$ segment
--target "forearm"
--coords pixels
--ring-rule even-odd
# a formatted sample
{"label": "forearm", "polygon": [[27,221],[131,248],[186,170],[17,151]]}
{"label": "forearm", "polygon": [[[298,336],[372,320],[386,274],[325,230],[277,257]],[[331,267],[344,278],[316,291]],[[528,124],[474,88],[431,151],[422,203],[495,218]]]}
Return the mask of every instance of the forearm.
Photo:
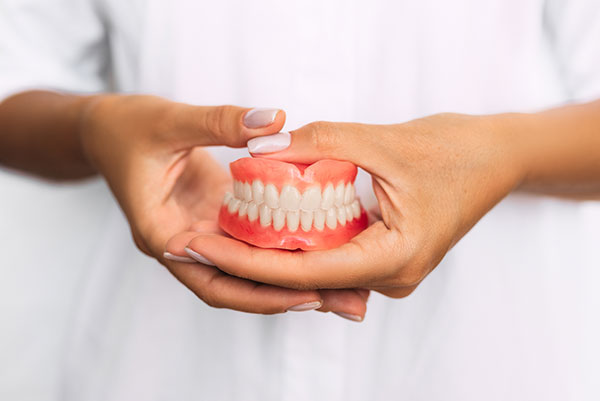
{"label": "forearm", "polygon": [[600,100],[590,103],[567,106],[533,114],[508,114],[499,116],[500,127],[513,138],[523,172],[520,190],[565,196],[584,197],[600,197]]}
{"label": "forearm", "polygon": [[92,97],[60,94],[42,91],[31,91],[14,95],[0,103],[0,165],[45,177],[58,180],[83,178],[95,174],[93,167],[89,164],[80,144],[79,131],[79,123],[83,112]]}

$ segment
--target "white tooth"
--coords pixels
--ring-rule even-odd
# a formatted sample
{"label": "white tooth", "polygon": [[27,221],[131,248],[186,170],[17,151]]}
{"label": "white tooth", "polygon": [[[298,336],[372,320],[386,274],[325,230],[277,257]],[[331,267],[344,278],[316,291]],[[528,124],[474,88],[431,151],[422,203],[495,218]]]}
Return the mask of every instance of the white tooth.
{"label": "white tooth", "polygon": [[331,229],[335,229],[337,225],[337,221],[336,210],[335,208],[331,208],[326,211],[326,223],[327,227]]}
{"label": "white tooth", "polygon": [[322,197],[321,208],[325,210],[329,209],[333,206],[335,198],[335,194],[332,183],[329,183],[323,192]]}
{"label": "white tooth", "polygon": [[320,187],[311,187],[305,190],[300,205],[301,209],[310,211],[315,210],[319,208],[321,204],[321,194]]}
{"label": "white tooth", "polygon": [[353,219],[353,212],[352,208],[350,204],[348,204],[345,206],[346,216],[347,221],[352,221]]}
{"label": "white tooth", "polygon": [[233,194],[230,192],[226,192],[223,199],[223,205],[228,205],[229,201],[233,198]]}
{"label": "white tooth", "polygon": [[241,200],[234,198],[229,202],[228,209],[229,213],[231,213],[232,214],[237,212],[241,204]]}
{"label": "white tooth", "polygon": [[265,191],[264,196],[266,205],[273,209],[279,208],[279,197],[277,189],[273,184],[267,184],[265,188]]}
{"label": "white tooth", "polygon": [[294,211],[299,209],[302,198],[300,192],[294,186],[286,185],[282,189],[279,201],[280,207],[286,210],[294,210]]}
{"label": "white tooth", "polygon": [[340,224],[343,226],[346,224],[346,211],[344,206],[337,208],[337,218]]}
{"label": "white tooth", "polygon": [[259,213],[258,209],[258,205],[253,201],[248,204],[247,212],[248,218],[250,222],[257,220]]}
{"label": "white tooth", "polygon": [[247,214],[248,204],[250,203],[246,202],[242,202],[239,208],[239,216],[242,217],[246,215]]}
{"label": "white tooth", "polygon": [[341,181],[335,189],[335,206],[339,206],[338,207],[343,205],[344,197],[345,186],[344,185]]}
{"label": "white tooth", "polygon": [[274,209],[272,213],[273,224],[273,228],[277,231],[279,231],[284,227],[285,223],[285,219],[286,215],[283,209],[279,208],[278,209]]}
{"label": "white tooth", "polygon": [[298,228],[299,224],[300,215],[298,210],[291,210],[293,211],[288,211],[286,217],[288,230],[291,232],[295,232]]}
{"label": "white tooth", "polygon": [[260,222],[261,226],[266,227],[270,225],[271,223],[272,214],[271,210],[267,205],[263,203],[260,207],[259,210]]}
{"label": "white tooth", "polygon": [[344,204],[346,205],[350,205],[354,199],[355,197],[355,189],[352,183],[347,183],[345,188],[344,197]]}
{"label": "white tooth", "polygon": [[300,213],[300,220],[302,229],[306,232],[310,231],[312,226],[313,218],[313,212],[311,211],[302,210]]}
{"label": "white tooth", "polygon": [[249,202],[252,200],[252,189],[250,184],[246,182],[246,183],[243,184],[243,199],[244,201]]}
{"label": "white tooth", "polygon": [[324,228],[325,221],[326,217],[326,212],[323,210],[318,209],[314,211],[314,226],[318,231],[322,231]]}
{"label": "white tooth", "polygon": [[240,199],[244,198],[243,197],[243,184],[239,181],[235,180],[234,183],[234,194],[235,198]]}
{"label": "white tooth", "polygon": [[352,211],[354,218],[359,218],[361,214],[361,210],[359,201],[357,200],[356,200],[351,204]]}
{"label": "white tooth", "polygon": [[263,184],[262,181],[258,180],[254,180],[252,184],[252,195],[253,201],[259,204],[263,203],[265,189]]}

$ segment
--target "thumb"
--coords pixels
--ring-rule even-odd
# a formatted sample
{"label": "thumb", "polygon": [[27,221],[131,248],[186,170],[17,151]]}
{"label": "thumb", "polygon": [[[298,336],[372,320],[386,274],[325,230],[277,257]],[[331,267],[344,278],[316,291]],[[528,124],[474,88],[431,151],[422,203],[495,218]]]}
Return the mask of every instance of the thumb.
{"label": "thumb", "polygon": [[283,132],[272,135],[258,137],[248,141],[248,150],[254,156],[293,162],[310,164],[323,159],[332,159],[349,161],[360,166],[365,159],[366,153],[370,151],[369,136],[364,134],[365,130],[363,124],[346,123],[314,122],[290,133]]}
{"label": "thumb", "polygon": [[256,108],[251,109],[228,105],[222,106],[195,106],[177,103],[168,115],[167,127],[162,134],[167,142],[178,147],[211,146],[223,145],[231,147],[244,147],[249,139],[257,136],[273,134],[281,130],[285,122],[285,111],[278,109]]}

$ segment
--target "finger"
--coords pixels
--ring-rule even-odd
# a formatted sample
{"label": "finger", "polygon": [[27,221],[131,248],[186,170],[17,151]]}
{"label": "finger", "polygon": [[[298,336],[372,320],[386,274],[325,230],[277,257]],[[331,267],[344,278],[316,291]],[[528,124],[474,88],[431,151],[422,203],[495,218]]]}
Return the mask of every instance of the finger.
{"label": "finger", "polygon": [[[305,126],[288,134],[283,133],[255,138],[248,142],[248,149],[253,156],[264,157],[291,162],[312,163],[322,159],[332,159],[349,161],[362,167],[368,171],[370,156],[377,156],[378,150],[376,134],[376,126],[372,126],[368,133],[363,124],[345,123],[315,122]],[[289,135],[288,141],[282,140],[282,135]]]}
{"label": "finger", "polygon": [[323,251],[299,252],[274,249],[263,249],[252,246],[237,240],[219,235],[200,235],[192,239],[187,246],[193,252],[188,252],[189,256],[194,257],[198,255],[209,260],[221,269],[232,275],[257,281],[286,287],[303,289],[308,288],[346,288],[369,287],[375,285],[389,285],[389,280],[396,272],[396,266],[389,261],[395,261],[400,264],[405,256],[401,244],[394,232],[388,230],[382,222],[377,222],[339,248]]}
{"label": "finger", "polygon": [[374,288],[372,289],[388,297],[393,298],[404,298],[412,294],[418,286],[418,284],[404,287],[394,288]]}
{"label": "finger", "polygon": [[184,149],[195,146],[208,146],[223,145],[233,147],[244,147],[249,139],[259,136],[273,134],[281,130],[285,122],[285,111],[277,109],[252,109],[233,106],[195,106],[179,103],[174,105],[169,114],[167,126],[161,132],[163,139],[166,143],[179,149]]}
{"label": "finger", "polygon": [[322,312],[333,312],[345,318],[359,322],[363,320],[366,312],[366,301],[360,293],[353,289],[337,289],[333,290],[319,290],[324,304],[318,310]]}
{"label": "finger", "polygon": [[319,308],[322,304],[321,295],[316,291],[298,291],[254,282],[230,276],[216,268],[198,263],[192,264],[167,261],[166,264],[168,268],[177,279],[210,306],[217,308],[226,308],[245,312],[265,314],[283,313],[287,311],[306,311]]}

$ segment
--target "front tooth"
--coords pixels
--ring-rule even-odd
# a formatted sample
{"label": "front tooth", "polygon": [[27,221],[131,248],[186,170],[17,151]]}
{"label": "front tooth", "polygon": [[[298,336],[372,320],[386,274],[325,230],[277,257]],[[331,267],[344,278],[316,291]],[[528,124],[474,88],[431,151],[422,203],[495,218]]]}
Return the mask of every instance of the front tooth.
{"label": "front tooth", "polygon": [[333,186],[330,182],[323,191],[322,197],[321,208],[325,210],[326,210],[330,209],[333,205],[335,200],[335,194]]}
{"label": "front tooth", "polygon": [[309,211],[315,210],[319,208],[321,204],[321,194],[320,187],[310,187],[304,191],[304,192],[300,206],[301,209]]}
{"label": "front tooth", "polygon": [[285,223],[285,212],[280,208],[276,209],[274,209],[272,213],[273,224],[273,228],[277,231],[279,231],[284,227]]}
{"label": "front tooth", "polygon": [[230,192],[226,192],[223,199],[223,205],[228,205],[230,201],[233,197],[233,194]]}
{"label": "front tooth", "polygon": [[239,181],[235,180],[234,183],[234,194],[235,198],[240,199],[244,198],[243,197],[243,184]]}
{"label": "front tooth", "polygon": [[258,180],[254,180],[252,184],[252,197],[254,201],[258,204],[264,203],[263,202],[265,189],[263,184],[262,181]]}
{"label": "front tooth", "polygon": [[326,218],[326,212],[323,210],[319,209],[314,211],[314,226],[318,231],[322,231],[324,228],[324,226]]}
{"label": "front tooth", "polygon": [[288,210],[297,210],[299,209],[302,198],[300,193],[296,187],[287,185],[282,188],[282,189],[279,201],[281,208]]}
{"label": "front tooth", "polygon": [[352,211],[354,218],[359,218],[361,214],[360,204],[358,200],[355,200],[351,205]]}
{"label": "front tooth", "polygon": [[248,206],[248,202],[242,202],[239,208],[239,216],[242,217],[246,215],[247,213]]}
{"label": "front tooth", "polygon": [[243,199],[244,201],[249,202],[252,200],[252,189],[250,184],[246,182],[246,183],[243,184]]}
{"label": "front tooth", "polygon": [[353,220],[353,212],[352,208],[350,204],[348,204],[345,206],[346,216],[347,221],[349,221]]}
{"label": "front tooth", "polygon": [[346,205],[350,205],[354,199],[355,197],[355,189],[353,184],[352,183],[348,183],[345,188],[344,197],[344,204]]}
{"label": "front tooth", "polygon": [[327,210],[326,215],[326,223],[327,227],[331,229],[335,229],[337,225],[337,221],[336,210],[335,208],[331,208]]}
{"label": "front tooth", "polygon": [[287,217],[286,215],[288,231],[289,230],[290,232],[294,232],[298,229],[299,223],[300,215],[298,210],[292,210],[287,212]]}
{"label": "front tooth", "polygon": [[345,186],[341,181],[335,189],[335,206],[339,207],[343,205],[344,199]]}
{"label": "front tooth", "polygon": [[258,209],[258,205],[253,201],[248,204],[247,212],[248,218],[250,222],[257,220],[259,213]]}
{"label": "front tooth", "polygon": [[313,218],[313,213],[312,211],[302,210],[300,213],[300,220],[302,229],[306,232],[310,231],[312,226]]}
{"label": "front tooth", "polygon": [[346,224],[346,210],[344,206],[337,208],[337,218],[340,224],[343,226]]}
{"label": "front tooth", "polygon": [[273,209],[279,208],[279,197],[277,189],[273,184],[267,184],[265,188],[265,191],[264,196],[266,205]]}
{"label": "front tooth", "polygon": [[261,226],[266,227],[270,225],[271,223],[272,214],[271,210],[267,205],[263,203],[260,207],[259,210],[260,222]]}
{"label": "front tooth", "polygon": [[237,212],[241,204],[241,200],[234,198],[229,202],[228,209],[229,213],[231,213],[232,214]]}

